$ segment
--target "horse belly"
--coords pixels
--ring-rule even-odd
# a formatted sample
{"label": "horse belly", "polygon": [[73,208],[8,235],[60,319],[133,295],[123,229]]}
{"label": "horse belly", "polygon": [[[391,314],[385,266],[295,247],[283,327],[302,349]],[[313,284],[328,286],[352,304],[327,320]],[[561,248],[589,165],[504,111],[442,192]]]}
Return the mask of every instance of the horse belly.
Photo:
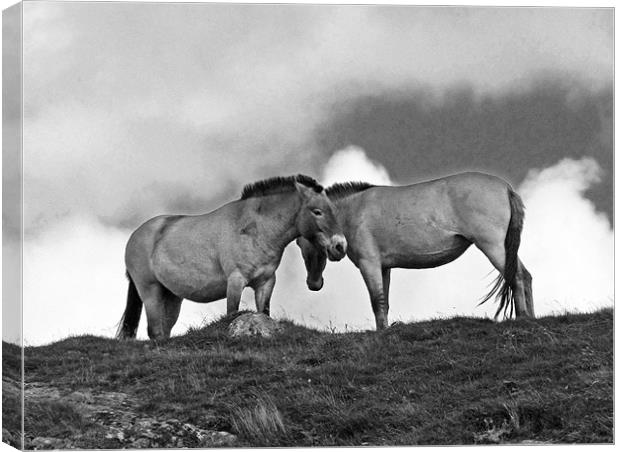
{"label": "horse belly", "polygon": [[472,243],[460,235],[449,232],[436,230],[430,231],[418,231],[409,231],[405,234],[397,234],[393,236],[393,240],[381,247],[382,263],[383,267],[398,268],[432,268],[446,264],[461,256]]}
{"label": "horse belly", "polygon": [[206,303],[226,298],[227,294],[227,280],[221,280],[216,282],[211,281],[202,286],[201,288],[187,294],[184,298],[195,302]]}
{"label": "horse belly", "polygon": [[218,262],[215,250],[206,248],[202,246],[182,246],[173,240],[165,240],[158,244],[152,257],[153,272],[159,281],[169,290],[179,297],[198,302],[212,302],[226,297],[227,278]]}

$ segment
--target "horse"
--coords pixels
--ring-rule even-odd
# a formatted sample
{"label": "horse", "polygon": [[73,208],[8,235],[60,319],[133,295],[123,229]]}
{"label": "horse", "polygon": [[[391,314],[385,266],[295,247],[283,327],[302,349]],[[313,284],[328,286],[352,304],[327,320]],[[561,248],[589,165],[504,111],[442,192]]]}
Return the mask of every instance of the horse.
{"label": "horse", "polygon": [[276,281],[275,274],[286,246],[301,235],[331,260],[337,261],[345,256],[347,243],[336,217],[334,207],[322,186],[309,176],[297,175],[286,177],[275,177],[246,185],[240,198],[209,213],[198,215],[162,215],[148,220],[132,233],[126,246],[125,261],[129,283],[126,307],[116,335],[118,339],[135,338],[143,304],[146,310],[148,336],[153,340],[169,339],[171,330],[177,320],[183,299],[206,303],[227,298],[227,314],[237,312],[243,289],[247,286],[254,288],[257,311],[269,314],[270,299]]}
{"label": "horse", "polygon": [[[514,310],[517,317],[534,317],[531,275],[518,257],[518,252],[524,217],[523,201],[507,182],[495,176],[476,172],[467,172],[405,186],[378,186],[362,182],[336,183],[326,189],[329,198],[333,201],[348,244],[347,255],[360,271],[369,293],[377,330],[386,329],[389,305],[390,268],[420,269],[441,266],[458,258],[473,244],[483,252],[499,273],[489,293],[481,300],[480,305],[495,296],[500,303],[494,319],[503,311],[505,317],[512,317]],[[307,273],[306,284],[311,291],[321,290],[323,284],[323,273],[326,263],[325,254],[302,237],[295,241],[301,250]]]}

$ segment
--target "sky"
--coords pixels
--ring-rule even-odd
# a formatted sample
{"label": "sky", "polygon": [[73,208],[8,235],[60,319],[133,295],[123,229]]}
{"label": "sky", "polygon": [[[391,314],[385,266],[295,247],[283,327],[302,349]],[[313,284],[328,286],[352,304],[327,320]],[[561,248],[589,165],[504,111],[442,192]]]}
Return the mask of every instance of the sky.
{"label": "sky", "polygon": [[[603,8],[461,8],[360,6],[67,3],[28,2],[24,6],[23,78],[24,250],[24,342],[33,346],[77,334],[112,335],[125,305],[124,246],[131,232],[147,219],[162,213],[205,213],[237,198],[246,183],[277,175],[305,173],[325,182],[356,180],[395,185],[418,182],[465,170],[481,170],[504,177],[521,193],[527,210],[520,254],[534,278],[535,307],[538,315],[568,311],[586,311],[613,304],[612,160],[613,12]],[[308,292],[299,250],[293,245],[285,251],[272,301],[272,314],[322,329],[369,329],[375,324],[361,276],[349,261],[328,264],[322,292]],[[494,276],[489,262],[474,248],[461,258],[435,270],[393,270],[390,319],[406,321],[455,315],[493,316],[493,305],[476,307]],[[185,301],[174,335],[224,314],[225,301],[202,305]],[[15,341],[18,333],[4,322],[3,339]],[[10,214],[2,217],[6,231],[19,230]],[[19,110],[5,113],[6,124],[18,124]],[[243,306],[253,307],[251,289],[244,291]],[[7,246],[15,246],[18,234],[5,233]],[[143,317],[138,337],[145,337],[146,323]]]}

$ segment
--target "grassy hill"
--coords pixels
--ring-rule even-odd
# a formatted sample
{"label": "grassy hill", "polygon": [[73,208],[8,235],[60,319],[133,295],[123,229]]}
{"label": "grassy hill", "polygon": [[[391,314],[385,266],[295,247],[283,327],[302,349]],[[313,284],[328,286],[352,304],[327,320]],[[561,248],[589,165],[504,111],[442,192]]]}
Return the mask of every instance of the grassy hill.
{"label": "grassy hill", "polygon": [[[613,441],[613,311],[605,310],[594,313],[495,323],[487,319],[459,318],[394,325],[384,332],[357,332],[338,334],[314,331],[285,321],[283,334],[271,339],[229,338],[226,333],[230,317],[159,344],[142,341],[119,341],[92,336],[74,337],[46,346],[25,348],[26,402],[26,446],[93,448],[145,447],[395,445],[545,442],[556,443],[609,443]],[[19,349],[3,343],[3,407],[18,407],[17,375],[10,366],[18,363]],[[4,437],[18,438],[19,420],[3,412]]]}

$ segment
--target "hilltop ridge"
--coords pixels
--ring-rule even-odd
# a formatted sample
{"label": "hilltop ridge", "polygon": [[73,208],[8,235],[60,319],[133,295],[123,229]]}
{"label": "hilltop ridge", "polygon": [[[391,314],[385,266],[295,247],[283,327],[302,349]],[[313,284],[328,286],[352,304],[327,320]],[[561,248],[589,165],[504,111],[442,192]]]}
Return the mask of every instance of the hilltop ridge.
{"label": "hilltop ridge", "polygon": [[[323,333],[283,320],[283,332],[274,338],[230,338],[227,333],[230,316],[159,344],[142,341],[122,341],[91,336],[72,337],[49,345],[25,348],[26,402],[26,448],[105,448],[255,446],[312,446],[525,443],[611,443],[613,439],[613,311],[608,309],[588,314],[572,314],[528,320],[513,320],[497,323],[487,319],[461,317],[405,324],[397,322],[384,332]],[[17,446],[19,423],[9,409],[18,409],[17,347],[3,343],[3,440]]]}

